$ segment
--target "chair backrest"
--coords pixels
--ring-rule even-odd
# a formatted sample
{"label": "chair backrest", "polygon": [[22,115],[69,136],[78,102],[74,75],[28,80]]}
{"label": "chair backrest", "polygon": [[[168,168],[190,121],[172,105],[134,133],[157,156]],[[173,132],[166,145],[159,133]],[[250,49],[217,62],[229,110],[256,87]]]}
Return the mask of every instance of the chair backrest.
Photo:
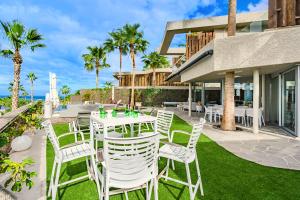
{"label": "chair backrest", "polygon": [[171,127],[174,114],[174,112],[170,111],[162,110],[158,110],[157,117],[157,128],[158,132],[169,135],[169,132]]}
{"label": "chair backrest", "polygon": [[48,138],[50,141],[52,145],[56,156],[60,156],[60,150],[59,152],[60,147],[59,142],[56,135],[51,122],[50,120],[47,120],[43,122],[42,125],[43,126]]}
{"label": "chair backrest", "polygon": [[205,111],[205,113],[209,113],[212,112],[213,108],[214,107],[208,106],[209,107],[205,106],[204,105]]}
{"label": "chair backrest", "polygon": [[204,118],[200,118],[200,119],[199,123],[193,125],[193,127],[189,141],[187,147],[188,150],[192,152],[196,152],[196,147],[198,140],[200,137],[203,131],[203,127],[205,122],[205,119]]}
{"label": "chair backrest", "polygon": [[224,111],[223,107],[213,107],[213,109],[217,114],[222,115],[223,115],[223,109]]}
{"label": "chair backrest", "polygon": [[250,108],[246,109],[246,115],[250,117],[253,117],[253,108]]}
{"label": "chair backrest", "polygon": [[238,108],[240,107],[236,108],[235,109],[235,116],[242,117],[244,117],[246,113],[246,110],[243,108]]}
{"label": "chair backrest", "polygon": [[108,176],[108,179],[113,179],[113,182],[119,185],[112,185],[116,187],[121,186],[121,188],[130,188],[139,186],[147,182],[157,176],[158,171],[157,170],[158,153],[159,145],[159,134],[153,134],[145,136],[130,138],[104,138],[104,160],[107,171],[106,175]]}

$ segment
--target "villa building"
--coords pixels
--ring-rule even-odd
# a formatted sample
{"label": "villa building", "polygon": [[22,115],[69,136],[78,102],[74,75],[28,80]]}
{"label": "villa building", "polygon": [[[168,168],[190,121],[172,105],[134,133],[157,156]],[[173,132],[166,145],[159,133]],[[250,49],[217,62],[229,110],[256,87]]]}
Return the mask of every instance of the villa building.
{"label": "villa building", "polygon": [[[235,71],[235,97],[236,105],[250,105],[253,109],[253,117],[258,119],[259,108],[263,109],[263,113],[266,123],[281,128],[295,136],[300,136],[300,55],[300,1],[281,1],[269,0],[269,11],[260,13],[242,13],[237,15],[236,21],[237,31],[236,36],[227,37],[227,16],[222,16],[198,19],[168,22],[165,31],[162,43],[159,52],[162,55],[169,55],[174,56],[177,61],[177,66],[165,80],[169,82],[189,83],[189,102],[195,101],[193,94],[193,84],[213,82],[221,84],[220,96],[222,105],[223,101],[225,72],[230,71]],[[171,44],[175,35],[186,33],[186,48],[173,48]],[[253,132],[257,133],[259,129],[258,123],[253,123]],[[201,95],[201,101],[207,103],[205,95]]]}
{"label": "villa building", "polygon": [[[177,81],[169,82],[165,81],[172,72],[172,68],[159,68],[155,70],[156,79],[155,77],[155,87],[153,84],[153,70],[136,71],[135,80],[135,89],[141,90],[153,88],[161,90],[165,100],[166,105],[173,105],[177,102],[187,102],[188,98],[189,83],[181,83],[180,81],[176,82]],[[221,85],[218,83],[205,83],[206,93],[206,98],[208,101],[210,100],[216,103],[220,103],[220,95]],[[131,79],[132,77],[131,72],[122,72],[122,78],[120,79],[119,72],[115,72],[113,75],[118,81],[119,85],[115,87],[116,89],[123,90],[131,89]],[[200,100],[201,93],[203,84],[199,82],[193,85],[194,94],[196,99]],[[177,60],[173,60],[173,64],[175,65]],[[197,94],[200,97],[196,97]]]}
{"label": "villa building", "polygon": [[[165,79],[170,75],[172,71],[171,68],[158,68],[160,69],[156,69],[156,73],[155,82],[156,80],[155,87],[156,87],[160,89],[188,89],[188,83],[172,82],[166,82]],[[135,88],[138,89],[145,89],[151,87],[153,87],[153,70],[148,70],[140,71],[136,71],[135,80]],[[131,79],[132,77],[131,72],[121,72],[122,75],[120,80],[120,73],[118,72],[117,72],[112,75],[119,81],[119,88],[130,89],[131,87]]]}

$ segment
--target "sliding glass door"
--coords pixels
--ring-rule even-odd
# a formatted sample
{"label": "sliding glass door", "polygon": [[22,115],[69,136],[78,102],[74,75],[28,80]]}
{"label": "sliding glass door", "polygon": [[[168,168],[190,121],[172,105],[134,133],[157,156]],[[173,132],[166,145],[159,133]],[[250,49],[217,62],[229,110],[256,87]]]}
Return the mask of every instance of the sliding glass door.
{"label": "sliding glass door", "polygon": [[292,133],[295,134],[295,127],[296,107],[296,77],[295,70],[291,70],[283,74],[282,85],[282,126],[288,130]]}

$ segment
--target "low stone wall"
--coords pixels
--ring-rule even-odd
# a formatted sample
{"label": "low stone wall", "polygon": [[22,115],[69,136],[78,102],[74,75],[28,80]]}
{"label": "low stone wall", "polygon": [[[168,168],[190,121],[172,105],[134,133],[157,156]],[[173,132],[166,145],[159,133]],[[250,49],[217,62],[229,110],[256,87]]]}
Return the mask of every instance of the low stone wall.
{"label": "low stone wall", "polygon": [[[139,89],[135,90],[136,95],[135,96],[135,102],[143,102],[143,106],[159,106],[163,104],[163,102],[186,102],[188,98],[188,90],[184,89],[160,89],[153,88],[149,89]],[[81,103],[85,101],[92,101],[98,103],[108,104],[113,103],[112,98],[112,89],[84,89],[80,91],[80,95],[75,95],[71,97],[71,104]],[[114,102],[120,101],[125,104],[129,104],[130,100],[130,89],[122,89],[114,88]]]}
{"label": "low stone wall", "polygon": [[[81,91],[80,89],[80,94],[71,96],[70,100],[71,104],[82,103],[86,101],[92,101],[98,103],[106,104],[110,104],[113,103],[112,98],[112,89],[82,89]],[[114,96],[115,96],[114,100],[117,101],[121,100],[123,104],[124,102],[126,105],[129,101],[130,91],[129,89],[114,89]]]}
{"label": "low stone wall", "polygon": [[184,90],[164,89],[147,89],[143,90],[139,90],[141,91],[137,92],[141,94],[136,96],[136,101],[144,102],[143,103],[143,105],[146,106],[159,106],[163,105],[163,102],[186,102],[188,98],[188,90]]}

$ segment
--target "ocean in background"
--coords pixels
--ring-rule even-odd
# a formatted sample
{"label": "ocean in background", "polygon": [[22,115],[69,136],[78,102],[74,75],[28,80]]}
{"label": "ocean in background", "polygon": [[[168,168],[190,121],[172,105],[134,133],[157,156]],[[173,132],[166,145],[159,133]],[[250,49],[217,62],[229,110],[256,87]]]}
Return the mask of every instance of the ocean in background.
{"label": "ocean in background", "polygon": [[[45,100],[45,96],[34,96],[34,98],[33,96],[34,100],[40,100],[44,101]],[[18,98],[23,98],[24,100],[24,98],[28,100],[30,100],[31,97],[29,96],[21,96]],[[8,95],[0,95],[0,98],[10,97]]]}

